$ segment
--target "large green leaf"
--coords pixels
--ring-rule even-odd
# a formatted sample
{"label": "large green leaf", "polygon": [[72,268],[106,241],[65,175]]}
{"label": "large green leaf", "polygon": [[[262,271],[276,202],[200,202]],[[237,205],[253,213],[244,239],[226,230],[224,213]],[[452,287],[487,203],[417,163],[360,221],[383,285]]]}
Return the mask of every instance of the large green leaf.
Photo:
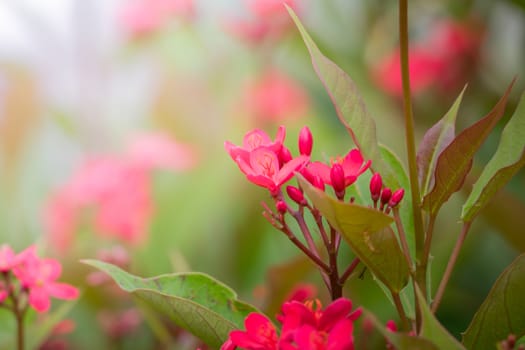
{"label": "large green leaf", "polygon": [[374,274],[384,284],[393,292],[398,292],[408,283],[409,269],[394,233],[389,226],[393,221],[391,217],[378,210],[354,204],[341,202],[329,196],[313,186],[297,173],[298,181],[313,204],[336,230],[340,232],[356,255]]}
{"label": "large green leaf", "polygon": [[465,350],[462,344],[447,331],[435,317],[426,302],[426,300],[417,286],[415,287],[418,302],[420,309],[422,320],[420,335],[426,339],[430,340],[434,344],[440,349],[447,350]]}
{"label": "large green leaf", "polygon": [[372,160],[372,165],[376,172],[380,172],[386,184],[391,187],[398,187],[397,181],[395,175],[383,161],[380,154],[377,139],[375,122],[369,113],[362,97],[358,91],[356,84],[353,81],[344,71],[328,58],[324,56],[310,36],[292,9],[288,8],[289,13],[298,28],[310,54],[314,70],[324,86],[334,105],[337,114],[340,120],[345,126],[349,132],[355,144],[360,150],[365,158]]}
{"label": "large green leaf", "polygon": [[84,260],[83,262],[99,269],[111,276],[122,289],[142,299],[158,311],[168,316],[178,325],[195,335],[214,348],[219,348],[228,337],[231,330],[238,329],[243,329],[244,320],[249,313],[258,311],[252,306],[238,300],[235,292],[223,284],[207,275],[200,273],[182,273],[162,275],[154,278],[142,278],[132,275],[113,265],[95,260]]}
{"label": "large green leaf", "polygon": [[437,160],[443,149],[451,143],[455,136],[455,125],[458,111],[465,89],[464,88],[448,112],[433,126],[426,132],[418,148],[417,157],[418,176],[422,194],[427,194],[434,181],[434,171]]}
{"label": "large green leaf", "polygon": [[503,340],[511,333],[515,335],[519,338],[525,335],[525,254],[522,254],[511,263],[498,278],[493,286],[486,299],[474,316],[472,321],[463,336],[463,342],[468,349],[484,350],[485,349],[494,349],[497,342]]}
{"label": "large green leaf", "polygon": [[397,332],[392,332],[386,329],[386,327],[378,321],[376,317],[371,313],[365,309],[364,314],[367,319],[371,320],[374,325],[379,332],[394,346],[396,350],[439,350],[433,343],[426,339],[420,337],[410,336],[406,334]]}
{"label": "large green leaf", "polygon": [[442,151],[437,160],[436,167],[434,173],[434,185],[432,189],[424,198],[423,203],[423,207],[429,211],[431,215],[436,215],[442,205],[449,199],[450,195],[460,189],[471,167],[474,155],[502,116],[507,102],[508,96],[513,85],[513,81],[495,107],[483,118],[474,124],[464,130]]}
{"label": "large green leaf", "polygon": [[495,194],[500,188],[504,186],[525,163],[525,92],[522,96],[514,114],[502,132],[500,143],[494,155],[484,169],[478,180],[474,185],[470,194],[462,209],[462,220],[466,222],[472,221],[479,212]]}

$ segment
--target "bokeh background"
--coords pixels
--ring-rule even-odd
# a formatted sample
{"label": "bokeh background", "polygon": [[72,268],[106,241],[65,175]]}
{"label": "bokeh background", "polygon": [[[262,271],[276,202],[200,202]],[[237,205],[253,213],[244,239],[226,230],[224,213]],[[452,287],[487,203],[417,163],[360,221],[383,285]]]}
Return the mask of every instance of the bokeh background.
{"label": "bokeh background", "polygon": [[[318,286],[320,298],[324,297],[318,275],[262,216],[261,201],[269,201],[268,192],[247,182],[223,148],[225,139],[239,145],[246,131],[259,127],[273,136],[280,124],[287,127],[287,146],[296,154],[298,131],[307,124],[314,134],[314,158],[325,159],[345,153],[353,146],[311,66],[308,54],[281,1],[261,0],[45,0],[1,0],[0,9],[0,240],[19,250],[36,243],[43,254],[60,260],[64,265],[63,279],[81,288],[83,295],[42,348],[91,349],[137,349],[156,348],[195,349],[199,342],[120,293],[106,279],[78,261],[84,258],[102,258],[141,276],[193,270],[208,273],[233,287],[241,297],[275,314],[276,307],[296,283],[307,282]],[[518,76],[504,120],[510,116],[520,94],[525,88],[525,3],[517,0],[424,1],[410,1],[411,70],[418,140],[446,111],[467,83],[457,127],[458,131],[487,114],[514,76]],[[354,79],[376,121],[380,141],[395,151],[405,161],[399,74],[396,1],[372,0],[289,0],[321,50]],[[483,213],[472,229],[437,317],[459,337],[502,269],[525,249],[525,178],[522,170]],[[440,214],[434,241],[432,275],[436,285],[460,229],[459,216],[464,193],[458,193]],[[352,279],[344,293],[385,320],[395,317],[395,311],[369,273]],[[482,148],[467,182],[467,189],[493,153],[498,142],[497,131]],[[3,313],[0,345],[8,349],[14,329]]]}

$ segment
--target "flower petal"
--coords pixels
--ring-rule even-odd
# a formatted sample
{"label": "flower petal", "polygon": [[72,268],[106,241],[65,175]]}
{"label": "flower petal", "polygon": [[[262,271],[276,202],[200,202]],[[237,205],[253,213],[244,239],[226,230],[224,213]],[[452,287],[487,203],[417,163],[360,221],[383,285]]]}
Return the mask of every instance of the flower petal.
{"label": "flower petal", "polygon": [[70,300],[78,298],[79,294],[78,289],[68,284],[64,283],[49,283],[46,287],[48,294],[51,296],[59,299]]}

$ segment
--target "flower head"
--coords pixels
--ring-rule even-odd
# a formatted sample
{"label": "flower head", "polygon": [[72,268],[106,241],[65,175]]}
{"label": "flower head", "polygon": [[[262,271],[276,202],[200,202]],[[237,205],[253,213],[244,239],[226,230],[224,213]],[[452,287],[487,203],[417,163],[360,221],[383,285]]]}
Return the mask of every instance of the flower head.
{"label": "flower head", "polygon": [[263,315],[256,313],[251,313],[246,317],[245,324],[246,330],[244,331],[236,330],[238,331],[232,331],[229,336],[229,340],[221,348],[221,350],[235,349],[237,346],[245,349],[262,350],[277,350],[278,335],[276,330],[272,323]]}
{"label": "flower head", "polygon": [[[365,162],[361,153],[358,149],[351,149],[344,158],[339,158],[333,161],[332,164],[338,164],[341,166],[344,173],[344,185],[349,186],[355,182],[359,176],[367,170],[371,166],[371,161],[369,160]],[[332,167],[321,162],[313,162],[308,165],[308,170],[311,174],[319,177],[325,184],[332,185],[331,173]]]}
{"label": "flower head", "polygon": [[244,161],[249,162],[250,157],[249,153],[259,147],[264,146],[270,149],[276,154],[280,154],[286,134],[286,130],[284,126],[280,126],[274,141],[273,142],[267,133],[259,129],[255,129],[245,134],[243,141],[242,147],[237,146],[228,141],[224,143],[226,150],[234,161],[240,156]]}

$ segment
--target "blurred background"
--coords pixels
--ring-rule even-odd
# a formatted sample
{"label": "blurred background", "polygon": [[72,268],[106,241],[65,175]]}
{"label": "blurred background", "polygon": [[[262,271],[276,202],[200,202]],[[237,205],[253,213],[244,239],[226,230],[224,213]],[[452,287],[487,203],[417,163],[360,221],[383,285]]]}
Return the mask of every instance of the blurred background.
{"label": "blurred background", "polygon": [[[314,135],[313,158],[322,159],[344,154],[352,147],[351,139],[337,118],[330,101],[313,70],[304,44],[280,1],[274,0],[1,0],[0,13],[0,241],[20,250],[35,242],[44,255],[59,259],[64,265],[63,280],[81,287],[83,295],[41,348],[52,349],[136,349],[155,348],[196,349],[198,341],[154,316],[145,308],[117,291],[111,283],[79,262],[83,258],[105,259],[141,276],[193,270],[208,273],[233,287],[242,298],[274,314],[280,302],[300,281],[319,286],[319,297],[325,297],[318,275],[278,231],[262,218],[261,201],[270,201],[267,191],[248,183],[223,148],[225,139],[240,145],[244,134],[255,127],[266,130],[272,138],[280,124],[287,127],[287,146],[297,155],[297,136],[301,127],[308,124]],[[411,73],[418,138],[446,112],[458,94],[468,84],[456,126],[459,131],[488,113],[514,76],[518,76],[503,123],[509,118],[525,85],[525,2],[504,0],[436,1],[410,1]],[[405,160],[397,36],[397,2],[380,0],[288,0],[322,51],[354,79],[377,125],[380,140]],[[464,330],[498,275],[525,247],[525,231],[521,220],[525,211],[525,178],[522,170],[477,220],[466,243],[438,316],[457,337]],[[440,215],[433,248],[432,276],[436,287],[460,228],[459,219],[463,193],[455,194]],[[352,278],[345,293],[357,303],[375,312],[383,322],[396,314],[368,272],[361,278]],[[484,144],[467,182],[467,190],[499,144],[497,131]],[[0,315],[6,327],[0,330],[0,346],[8,348],[14,331],[7,317]],[[358,341],[367,330],[357,332]]]}

